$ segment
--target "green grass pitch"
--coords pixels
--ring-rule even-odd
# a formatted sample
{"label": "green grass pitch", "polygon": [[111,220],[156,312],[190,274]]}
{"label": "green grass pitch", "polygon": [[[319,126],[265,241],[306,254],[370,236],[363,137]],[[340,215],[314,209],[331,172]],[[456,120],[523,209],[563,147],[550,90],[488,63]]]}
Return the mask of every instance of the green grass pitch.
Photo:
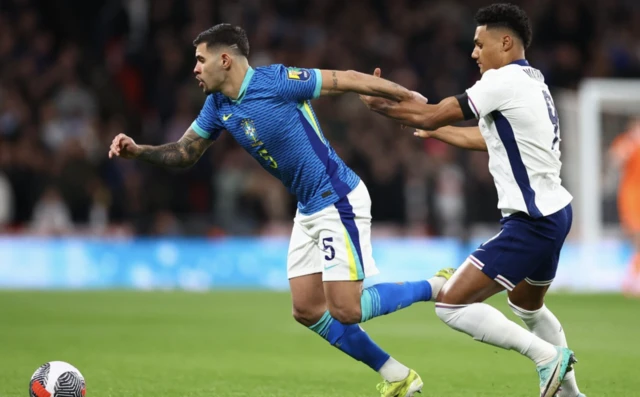
{"label": "green grass pitch", "polygon": [[[169,292],[50,292],[2,291],[0,295],[0,397],[27,397],[30,375],[43,362],[55,360],[67,361],[82,370],[87,382],[87,397],[160,396],[183,397],[239,396],[376,397],[377,374],[346,356],[291,319],[289,294],[262,292],[223,292],[201,293]],[[396,358],[417,370],[425,382],[423,397],[537,396],[537,376],[532,363],[517,354],[475,342],[469,337],[451,330],[436,318],[432,303],[423,303],[367,323],[363,326],[379,344]],[[560,318],[579,360],[576,367],[579,384],[588,397],[640,397],[640,302],[613,295],[575,295],[551,294],[546,303]],[[506,304],[504,294],[490,301],[514,319]]]}

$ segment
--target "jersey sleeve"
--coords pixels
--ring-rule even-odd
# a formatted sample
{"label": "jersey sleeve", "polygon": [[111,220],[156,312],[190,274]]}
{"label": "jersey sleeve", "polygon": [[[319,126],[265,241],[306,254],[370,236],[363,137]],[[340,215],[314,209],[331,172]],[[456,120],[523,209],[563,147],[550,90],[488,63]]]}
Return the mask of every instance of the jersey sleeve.
{"label": "jersey sleeve", "polygon": [[213,95],[209,95],[206,100],[199,114],[190,127],[200,136],[205,139],[216,140],[220,135],[223,129],[224,128],[220,122],[215,105]]}
{"label": "jersey sleeve", "polygon": [[476,118],[484,117],[494,111],[499,110],[509,101],[513,98],[514,92],[514,88],[509,82],[504,79],[499,70],[490,70],[485,72],[480,80],[466,91],[468,98],[469,104]]}
{"label": "jersey sleeve", "polygon": [[310,99],[319,98],[322,85],[322,77],[319,69],[308,69],[289,67],[282,65],[277,65],[275,71],[275,87],[279,94],[287,100],[298,102]]}

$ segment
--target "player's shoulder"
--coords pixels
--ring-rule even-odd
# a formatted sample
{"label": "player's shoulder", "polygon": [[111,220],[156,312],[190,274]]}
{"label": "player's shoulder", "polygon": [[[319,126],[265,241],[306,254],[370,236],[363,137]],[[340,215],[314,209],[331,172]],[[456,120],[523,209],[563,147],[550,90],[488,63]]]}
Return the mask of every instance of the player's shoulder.
{"label": "player's shoulder", "polygon": [[284,65],[280,64],[269,64],[271,65],[260,66],[255,68],[255,74],[261,76],[270,77],[274,77],[283,72],[286,68]]}
{"label": "player's shoulder", "polygon": [[281,64],[271,64],[269,65],[261,66],[254,68],[254,78],[252,84],[254,90],[265,92],[277,91],[281,81],[282,81],[286,72],[285,66]]}
{"label": "player's shoulder", "polygon": [[278,79],[285,79],[300,81],[304,81],[308,80],[311,76],[312,70],[307,68],[302,68],[280,64],[270,64],[272,65],[263,66],[256,69],[256,73],[260,73],[267,76]]}
{"label": "player's shoulder", "polygon": [[518,65],[511,64],[495,69],[491,69],[484,72],[481,79],[483,81],[489,81],[498,83],[507,81],[518,77],[521,71],[521,67]]}

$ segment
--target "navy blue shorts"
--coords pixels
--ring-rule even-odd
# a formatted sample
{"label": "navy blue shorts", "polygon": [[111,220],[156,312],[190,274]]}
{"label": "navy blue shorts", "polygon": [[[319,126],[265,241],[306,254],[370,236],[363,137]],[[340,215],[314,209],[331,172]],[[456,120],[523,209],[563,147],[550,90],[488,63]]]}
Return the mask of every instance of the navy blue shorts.
{"label": "navy blue shorts", "polygon": [[479,246],[469,257],[470,262],[491,278],[510,291],[525,279],[530,285],[541,286],[550,285],[556,274],[561,249],[571,228],[572,220],[572,208],[570,204],[558,212],[545,217],[535,219],[521,212],[504,218],[500,221],[502,225],[502,229],[496,236]]}

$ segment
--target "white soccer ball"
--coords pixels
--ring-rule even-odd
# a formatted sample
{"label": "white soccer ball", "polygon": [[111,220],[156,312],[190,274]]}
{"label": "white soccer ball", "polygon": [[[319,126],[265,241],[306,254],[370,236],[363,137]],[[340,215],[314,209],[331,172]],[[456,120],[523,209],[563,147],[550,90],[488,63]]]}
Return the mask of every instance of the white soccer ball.
{"label": "white soccer ball", "polygon": [[51,361],[40,366],[34,373],[31,378],[29,389],[30,397],[84,397],[86,393],[86,384],[83,376],[77,368],[65,362],[59,361]]}

